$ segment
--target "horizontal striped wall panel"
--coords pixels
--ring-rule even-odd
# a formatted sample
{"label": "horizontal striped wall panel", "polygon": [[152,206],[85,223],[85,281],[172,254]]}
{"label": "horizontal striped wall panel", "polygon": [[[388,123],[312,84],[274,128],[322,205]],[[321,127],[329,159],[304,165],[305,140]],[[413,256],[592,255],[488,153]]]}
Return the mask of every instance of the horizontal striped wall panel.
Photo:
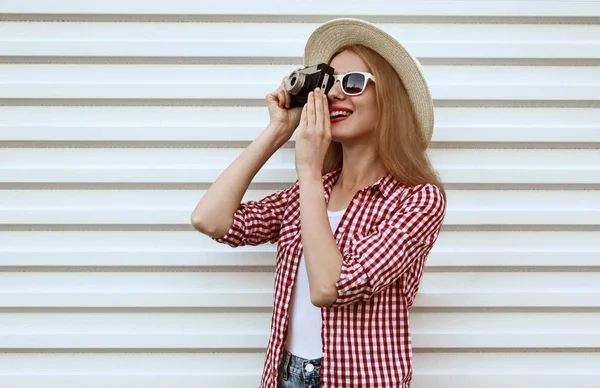
{"label": "horizontal striped wall panel", "polygon": [[[261,100],[278,86],[283,78],[300,66],[257,65],[74,65],[0,64],[0,99],[183,99],[220,101],[225,100]],[[527,100],[560,101],[565,100],[600,101],[600,66],[573,67],[555,66],[540,67],[520,66],[501,67],[487,66],[425,66],[423,72],[430,85],[433,98],[440,101],[453,100]]]}
{"label": "horizontal striped wall panel", "polygon": [[31,0],[26,3],[16,0],[3,0],[0,13],[55,14],[119,14],[182,15],[272,15],[283,16],[304,15],[308,16],[329,15],[350,16],[356,15],[373,16],[387,15],[396,16],[508,16],[512,17],[527,16],[576,17],[600,16],[600,5],[597,1],[563,0],[544,2],[537,0],[501,1],[495,0],[482,2],[465,0],[431,0],[427,1],[409,0],[398,3],[388,1],[369,4],[358,0],[321,2],[314,0],[309,0],[302,3],[306,9],[299,9],[298,3],[267,0],[260,0],[249,3],[239,1],[231,2],[208,1],[200,3],[192,0],[177,0],[166,3],[147,3],[142,0],[122,1],[110,0],[100,3],[89,0],[54,0],[51,5],[43,0]]}
{"label": "horizontal striped wall panel", "polygon": [[[134,272],[121,273],[117,272],[96,273],[64,272],[31,273],[8,272],[0,274],[0,308],[139,308],[214,308],[218,307],[241,308],[269,308],[272,304],[273,273],[268,272]],[[425,274],[415,303],[416,307],[438,308],[527,307],[563,308],[574,307],[600,307],[600,272],[578,272],[533,273],[529,272],[494,273],[460,273],[442,272]]]}
{"label": "horizontal striped wall panel", "polygon": [[[219,176],[223,170],[242,150],[233,149],[201,148],[160,149],[142,148],[133,149],[121,148],[110,149],[90,148],[6,148],[2,153],[3,163],[0,167],[0,183],[136,183],[161,182],[178,183],[211,182]],[[444,149],[431,149],[430,156],[444,182],[452,184],[596,184],[600,183],[600,153],[594,149]],[[293,183],[296,179],[294,164],[294,148],[285,148],[278,151],[257,175],[254,182],[275,183],[282,182]]]}
{"label": "horizontal striped wall panel", "polygon": [[[128,350],[140,348],[159,349],[220,350],[247,348],[265,350],[271,313],[236,313],[233,321],[228,313],[191,313],[155,313],[138,314],[134,313],[32,313],[28,314],[0,313],[3,325],[0,335],[0,347],[12,349],[103,349]],[[600,316],[596,313],[493,313],[494,321],[490,322],[488,313],[447,313],[415,312],[410,319],[419,328],[413,332],[414,347],[418,353],[429,349],[452,348],[466,349],[480,347],[493,349],[516,348],[543,348],[548,346],[577,349],[598,347],[600,343],[600,331],[596,325]],[[71,329],[69,333],[64,332],[65,325]],[[240,322],[244,325],[244,330],[240,330]],[[495,332],[493,337],[488,332]],[[533,324],[537,329],[531,330]]]}
{"label": "horizontal striped wall panel", "polygon": [[[212,23],[208,24],[174,23],[163,23],[159,26],[151,23],[118,23],[102,22],[52,23],[45,22],[25,23],[6,22],[3,26],[3,33],[0,37],[0,56],[48,57],[115,57],[168,57],[205,58],[250,58],[271,57],[301,62],[305,42],[318,23],[278,23],[259,28],[253,23]],[[513,25],[505,24],[454,24],[441,22],[410,24],[376,23],[402,42],[413,54],[423,61],[432,58],[456,59],[463,58],[561,59],[600,58],[600,26],[587,24],[577,25],[556,25],[534,24]]]}
{"label": "horizontal striped wall panel", "polygon": [[[216,142],[253,140],[268,123],[268,115],[264,107],[182,106],[6,106],[0,106],[0,141],[25,142]],[[435,111],[435,128],[432,141],[434,146],[447,142],[467,144],[478,143],[550,143],[554,146],[571,143],[600,143],[600,110],[587,108],[543,108],[437,107]]]}
{"label": "horizontal striped wall panel", "polygon": [[[178,190],[63,190],[59,191],[33,190],[8,190],[0,192],[0,202],[6,207],[0,210],[0,224],[38,224],[57,225],[70,224],[159,225],[163,224],[189,226],[191,212],[205,191]],[[600,219],[600,197],[595,191],[574,191],[458,190],[448,192],[448,208],[445,223],[447,227],[457,226],[506,225],[596,225]],[[257,200],[272,192],[268,190],[251,190],[243,200]]]}
{"label": "horizontal striped wall panel", "polygon": [[[245,247],[232,250],[192,231],[87,231],[85,225],[78,231],[0,231],[0,269],[10,270],[15,267],[48,270],[55,268],[75,267],[80,269],[100,267],[117,271],[122,267],[129,269],[148,267],[188,270],[218,267],[233,267],[242,270],[246,267],[275,267],[275,246],[269,244],[256,247]],[[474,236],[474,231],[451,231],[443,230],[427,261],[426,271],[448,270],[499,270],[513,268],[537,267],[541,270],[557,268],[597,267],[600,253],[600,233],[583,231],[477,231]]]}

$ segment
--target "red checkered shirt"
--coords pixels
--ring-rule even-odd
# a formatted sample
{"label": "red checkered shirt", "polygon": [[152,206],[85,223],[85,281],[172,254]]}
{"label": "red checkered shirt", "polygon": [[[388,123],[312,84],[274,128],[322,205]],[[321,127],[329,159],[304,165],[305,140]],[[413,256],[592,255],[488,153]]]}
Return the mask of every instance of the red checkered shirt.
{"label": "red checkered shirt", "polygon": [[[342,218],[334,236],[343,258],[340,278],[336,284],[339,297],[332,306],[321,309],[322,321],[322,354],[321,383],[323,388],[409,388],[412,377],[412,356],[409,326],[409,311],[416,295],[427,256],[438,236],[447,205],[439,188],[429,183],[410,187],[400,184],[389,173],[371,185],[356,193]],[[231,227],[225,236],[214,240],[234,247],[278,242],[272,322],[261,384],[261,388],[276,388],[278,366],[286,338],[290,301],[297,270],[303,251],[301,239],[299,186],[297,181],[293,186],[268,196],[259,201],[249,201],[241,204],[235,213]],[[339,168],[323,177],[324,197],[328,201],[332,187],[341,172]]]}

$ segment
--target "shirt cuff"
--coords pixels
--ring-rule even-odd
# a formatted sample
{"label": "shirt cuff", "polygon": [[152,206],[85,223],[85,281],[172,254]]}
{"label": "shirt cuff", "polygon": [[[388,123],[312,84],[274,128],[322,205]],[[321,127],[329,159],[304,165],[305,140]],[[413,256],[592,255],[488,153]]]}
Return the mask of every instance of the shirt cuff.
{"label": "shirt cuff", "polygon": [[367,299],[370,291],[370,285],[369,278],[360,264],[356,263],[349,263],[344,260],[341,270],[340,279],[336,282],[336,286],[338,297],[332,306],[341,306],[359,302]]}
{"label": "shirt cuff", "polygon": [[229,229],[224,236],[217,238],[211,237],[215,242],[226,244],[232,247],[239,247],[243,243],[244,235],[244,229],[243,227],[244,223],[242,206],[239,207],[234,214],[232,224]]}

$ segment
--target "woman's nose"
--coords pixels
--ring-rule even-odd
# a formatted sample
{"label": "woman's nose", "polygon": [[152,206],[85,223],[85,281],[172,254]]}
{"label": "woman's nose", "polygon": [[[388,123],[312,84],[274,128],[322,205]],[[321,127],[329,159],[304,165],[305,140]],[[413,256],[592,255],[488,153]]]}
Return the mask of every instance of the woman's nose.
{"label": "woman's nose", "polygon": [[335,81],[328,93],[328,97],[329,99],[338,98],[343,98],[344,95],[341,89],[340,83],[339,81]]}

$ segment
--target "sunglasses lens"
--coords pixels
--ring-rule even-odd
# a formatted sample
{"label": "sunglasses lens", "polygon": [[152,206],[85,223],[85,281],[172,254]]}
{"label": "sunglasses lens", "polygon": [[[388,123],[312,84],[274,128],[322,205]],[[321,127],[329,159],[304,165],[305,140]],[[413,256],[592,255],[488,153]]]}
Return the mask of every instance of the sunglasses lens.
{"label": "sunglasses lens", "polygon": [[358,73],[351,73],[344,76],[342,81],[342,85],[345,92],[352,95],[361,93],[365,85],[365,75]]}

